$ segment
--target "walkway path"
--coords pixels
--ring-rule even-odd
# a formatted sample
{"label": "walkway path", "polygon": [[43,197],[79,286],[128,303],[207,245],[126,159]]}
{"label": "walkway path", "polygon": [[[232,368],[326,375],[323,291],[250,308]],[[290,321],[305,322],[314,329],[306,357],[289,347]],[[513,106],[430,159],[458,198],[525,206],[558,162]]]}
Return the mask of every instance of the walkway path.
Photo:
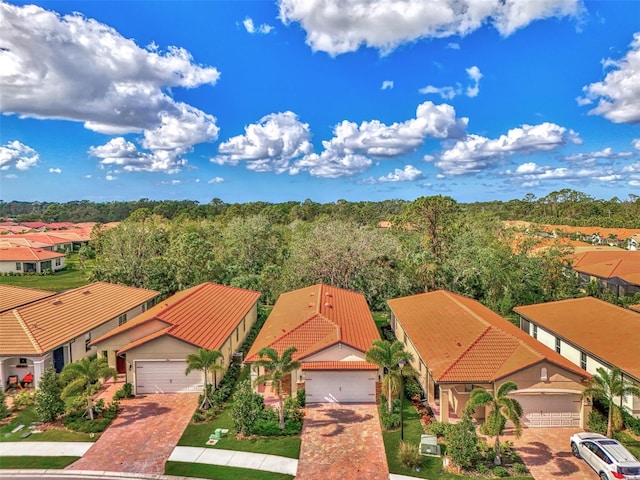
{"label": "walkway path", "polygon": [[295,476],[298,465],[298,460],[279,456],[236,451],[213,448],[189,447],[176,447],[169,458],[170,461],[208,464],[259,470],[286,474]]}
{"label": "walkway path", "polygon": [[84,455],[94,444],[93,442],[0,442],[0,456],[57,456],[80,457]]}
{"label": "walkway path", "polygon": [[94,470],[132,472],[151,474],[163,474],[165,464],[188,424],[197,406],[198,394],[154,394],[139,396],[121,401],[122,411],[113,422],[83,457],[69,466],[68,470]]}
{"label": "walkway path", "polygon": [[300,458],[298,464],[297,480],[333,479],[340,480],[388,480],[389,474],[376,404],[309,404],[307,408],[303,426]]}

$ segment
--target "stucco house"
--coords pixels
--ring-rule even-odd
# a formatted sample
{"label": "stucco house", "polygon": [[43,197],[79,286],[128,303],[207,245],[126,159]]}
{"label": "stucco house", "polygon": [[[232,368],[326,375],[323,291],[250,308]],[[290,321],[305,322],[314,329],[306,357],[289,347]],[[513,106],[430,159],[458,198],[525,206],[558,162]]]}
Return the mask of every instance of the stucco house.
{"label": "stucco house", "polygon": [[[259,358],[258,352],[261,348],[270,347],[281,353],[290,346],[298,348],[293,358],[301,362],[301,368],[291,373],[290,377],[283,382],[286,394],[293,394],[300,388],[305,388],[307,402],[330,403],[349,403],[375,402],[381,372],[377,366],[365,361],[365,352],[372,347],[372,342],[380,337],[364,296],[359,293],[322,284],[319,284],[281,294],[248,354],[245,362],[251,364]],[[252,365],[251,376],[253,380],[264,372]]]}
{"label": "stucco house", "polygon": [[[640,387],[640,314],[592,297],[579,298],[518,307],[513,310],[520,316],[520,328],[532,337],[590,373],[594,374],[599,366],[609,370],[614,367],[620,368],[625,378]],[[635,417],[640,417],[640,397],[628,397],[623,404]]]}
{"label": "stucco house", "polygon": [[572,269],[578,274],[582,286],[592,280],[597,281],[600,288],[607,289],[617,296],[630,296],[640,292],[640,251],[613,250],[615,251],[590,251],[579,253],[573,255]]}
{"label": "stucco house", "polygon": [[[204,380],[202,371],[194,371],[185,376],[187,354],[196,353],[200,348],[222,351],[221,364],[228,365],[237,349],[246,337],[257,318],[257,303],[260,297],[259,292],[211,283],[204,283],[175,294],[124,324],[95,339],[91,344],[107,358],[110,365],[117,369],[119,373],[125,373],[127,381],[133,385],[135,394],[196,392],[204,389]],[[216,376],[213,383],[216,387],[221,377]]]}
{"label": "stucco house", "polygon": [[65,254],[42,249],[25,246],[10,246],[0,248],[0,274],[44,273],[49,270],[54,272],[65,268]]}
{"label": "stucco house", "polygon": [[[555,352],[535,340],[508,321],[473,299],[443,290],[388,300],[391,311],[391,325],[397,337],[414,356],[412,364],[424,392],[431,404],[438,406],[440,421],[448,421],[452,415],[460,416],[469,399],[470,392],[478,386],[494,392],[505,381],[513,381],[519,388],[510,394],[521,403],[524,411],[523,424],[528,427],[583,426],[590,408],[581,401],[580,396],[589,374]],[[485,416],[485,408],[477,408],[473,416],[482,420]]]}
{"label": "stucco house", "polygon": [[18,375],[21,379],[28,370],[34,374],[36,388],[43,372],[48,365],[53,364],[58,372],[66,364],[97,353],[97,349],[90,345],[92,339],[104,334],[128,319],[137,315],[153,304],[158,292],[149,290],[101,282],[98,282],[6,310],[0,314],[0,379],[3,389],[9,375]]}

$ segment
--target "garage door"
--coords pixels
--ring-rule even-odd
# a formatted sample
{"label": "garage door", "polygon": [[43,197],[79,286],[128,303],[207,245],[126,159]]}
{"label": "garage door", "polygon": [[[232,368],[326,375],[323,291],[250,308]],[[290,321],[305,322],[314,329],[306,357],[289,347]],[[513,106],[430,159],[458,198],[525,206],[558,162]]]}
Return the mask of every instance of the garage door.
{"label": "garage door", "polygon": [[186,363],[184,360],[167,361],[135,361],[136,375],[136,394],[167,393],[198,392],[203,390],[204,384],[201,371],[192,371],[189,375],[185,375]]}
{"label": "garage door", "polygon": [[579,395],[566,395],[539,394],[535,395],[516,395],[512,396],[519,401],[523,408],[523,424],[529,427],[580,427],[580,413],[581,403]]}
{"label": "garage door", "polygon": [[376,379],[375,372],[369,371],[307,371],[305,374],[305,380],[306,402],[327,402],[350,403],[375,402],[375,383]]}

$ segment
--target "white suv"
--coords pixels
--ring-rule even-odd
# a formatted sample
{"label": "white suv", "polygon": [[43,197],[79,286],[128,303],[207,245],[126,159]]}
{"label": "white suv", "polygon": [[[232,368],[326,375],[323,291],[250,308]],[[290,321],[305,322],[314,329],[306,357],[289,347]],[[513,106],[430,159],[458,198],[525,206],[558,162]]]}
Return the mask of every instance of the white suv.
{"label": "white suv", "polygon": [[634,480],[640,480],[640,462],[622,445],[616,440],[608,438],[600,434],[583,432],[575,434],[571,436],[571,446],[572,452],[576,457],[584,459],[598,474],[601,480],[615,480],[619,479]]}

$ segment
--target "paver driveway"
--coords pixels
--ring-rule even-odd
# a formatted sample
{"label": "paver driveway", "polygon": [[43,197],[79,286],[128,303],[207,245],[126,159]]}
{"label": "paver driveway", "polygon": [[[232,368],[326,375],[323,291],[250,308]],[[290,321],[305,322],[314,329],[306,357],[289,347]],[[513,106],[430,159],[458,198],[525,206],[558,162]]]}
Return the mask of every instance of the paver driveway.
{"label": "paver driveway", "polygon": [[76,470],[94,470],[154,474],[163,474],[165,462],[171,454],[192,416],[197,405],[198,394],[159,394],[145,395],[121,401],[122,410],[112,424],[82,458],[70,465],[67,469]]}
{"label": "paver driveway", "polygon": [[597,480],[598,476],[584,461],[573,456],[571,452],[569,440],[571,435],[582,430],[577,428],[523,428],[521,437],[516,439],[512,432],[508,431],[502,440],[509,440],[513,442],[521,458],[536,480],[555,480],[559,478],[582,480]]}
{"label": "paver driveway", "polygon": [[388,480],[389,474],[376,404],[309,404],[307,408],[303,426],[301,448],[296,480],[307,480],[332,479],[339,480]]}

